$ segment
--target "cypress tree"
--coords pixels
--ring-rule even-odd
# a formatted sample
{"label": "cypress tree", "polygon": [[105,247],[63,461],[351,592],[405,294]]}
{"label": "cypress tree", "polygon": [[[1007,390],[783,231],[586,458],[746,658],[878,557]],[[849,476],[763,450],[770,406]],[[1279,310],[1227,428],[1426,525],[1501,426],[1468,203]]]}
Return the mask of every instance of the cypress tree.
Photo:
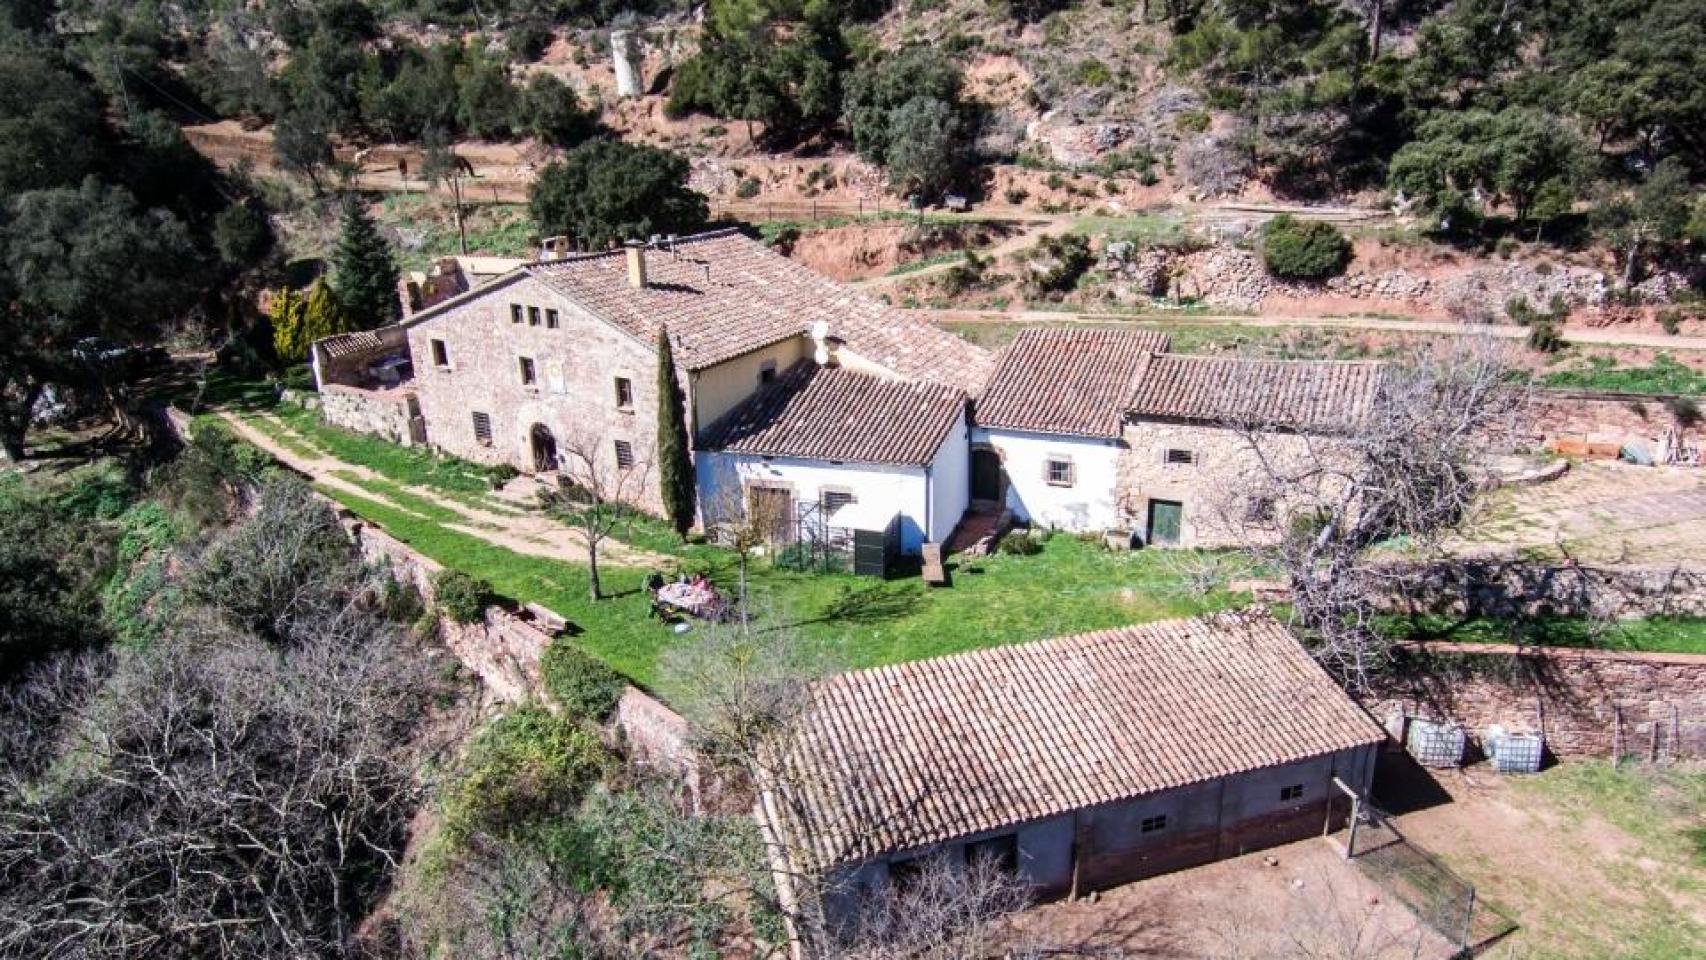
{"label": "cypress tree", "polygon": [[273,299],[269,316],[271,324],[275,351],[281,361],[297,361],[305,358],[307,343],[302,339],[305,308],[305,302],[299,292],[290,288],[278,290]]}
{"label": "cypress tree", "polygon": [[660,329],[657,346],[658,362],[658,416],[657,437],[661,492],[668,520],[680,535],[685,536],[695,522],[696,480],[689,451],[685,419],[685,398],[679,382],[666,329]]}
{"label": "cypress tree", "polygon": [[399,270],[389,246],[360,201],[352,197],[344,202],[340,237],[333,255],[333,285],[343,309],[354,329],[370,329],[395,322],[401,317],[398,293]]}
{"label": "cypress tree", "polygon": [[315,282],[307,298],[300,327],[302,356],[306,356],[309,347],[316,341],[351,329],[346,312],[332,287],[322,278]]}

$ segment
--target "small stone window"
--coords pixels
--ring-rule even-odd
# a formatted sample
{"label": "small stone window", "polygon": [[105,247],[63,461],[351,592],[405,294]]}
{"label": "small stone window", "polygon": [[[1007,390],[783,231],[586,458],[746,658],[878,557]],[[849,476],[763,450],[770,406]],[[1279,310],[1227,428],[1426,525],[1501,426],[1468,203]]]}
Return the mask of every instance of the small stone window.
{"label": "small stone window", "polygon": [[851,491],[836,489],[825,489],[820,492],[820,500],[825,517],[830,516],[843,507],[856,502],[856,497]]}
{"label": "small stone window", "polygon": [[633,389],[631,380],[623,377],[617,377],[614,382],[616,403],[618,408],[624,410],[632,410],[634,404]]}
{"label": "small stone window", "polygon": [[1073,462],[1069,459],[1060,457],[1051,457],[1044,461],[1044,479],[1047,484],[1054,486],[1070,487],[1075,484],[1075,470]]}
{"label": "small stone window", "polygon": [[528,306],[528,322],[529,326],[538,327],[541,322],[541,312],[539,307],[535,306]]}
{"label": "small stone window", "polygon": [[627,470],[633,468],[635,461],[631,442],[624,440],[615,440],[614,445],[616,462],[619,469]]}
{"label": "small stone window", "polygon": [[522,305],[511,303],[510,310],[512,323],[517,324],[521,323],[523,320],[524,309]]}
{"label": "small stone window", "polygon": [[492,428],[490,415],[483,412],[472,412],[472,424],[476,441],[483,446],[492,446]]}
{"label": "small stone window", "polygon": [[521,381],[524,386],[534,386],[537,382],[536,368],[532,358],[520,357],[518,362]]}
{"label": "small stone window", "polygon": [[558,329],[560,325],[560,318],[558,309],[547,308],[545,311],[545,324],[548,329]]}
{"label": "small stone window", "polygon": [[1300,800],[1303,797],[1304,789],[1303,785],[1298,784],[1283,787],[1280,792],[1280,801],[1285,802]]}
{"label": "small stone window", "polygon": [[430,343],[432,359],[435,366],[441,368],[448,368],[450,364],[446,343],[442,340],[432,339]]}
{"label": "small stone window", "polygon": [[1197,463],[1197,456],[1194,450],[1174,448],[1170,448],[1165,451],[1164,463],[1170,465],[1193,465]]}
{"label": "small stone window", "polygon": [[1147,834],[1159,832],[1166,828],[1168,819],[1166,815],[1157,815],[1142,819],[1140,823],[1140,833]]}

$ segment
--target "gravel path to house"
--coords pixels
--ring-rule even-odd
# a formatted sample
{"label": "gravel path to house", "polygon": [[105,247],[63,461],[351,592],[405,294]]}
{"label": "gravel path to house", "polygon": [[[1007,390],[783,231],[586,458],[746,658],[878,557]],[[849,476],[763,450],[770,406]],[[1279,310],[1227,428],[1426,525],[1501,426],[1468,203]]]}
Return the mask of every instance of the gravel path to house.
{"label": "gravel path to house", "polygon": [[[588,562],[585,537],[578,531],[516,501],[519,510],[483,509],[426,487],[395,483],[366,467],[345,462],[322,451],[280,419],[265,413],[250,415],[267,421],[270,429],[295,439],[287,445],[229,410],[218,413],[244,440],[262,449],[282,463],[308,476],[317,484],[431,520],[436,519],[447,528],[521,554],[578,563]],[[601,562],[630,566],[665,566],[670,560],[664,556],[606,539],[601,549]],[[389,496],[382,487],[391,485],[407,493],[407,498]],[[446,520],[451,514],[460,519]]]}

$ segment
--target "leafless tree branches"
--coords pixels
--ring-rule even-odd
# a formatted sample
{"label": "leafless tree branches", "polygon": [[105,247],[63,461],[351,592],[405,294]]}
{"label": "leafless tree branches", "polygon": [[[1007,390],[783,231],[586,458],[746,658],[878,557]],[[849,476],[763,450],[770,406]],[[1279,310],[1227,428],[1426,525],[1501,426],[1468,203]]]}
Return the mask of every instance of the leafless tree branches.
{"label": "leafless tree branches", "polygon": [[570,518],[587,542],[591,599],[597,601],[603,598],[600,576],[600,549],[620,524],[631,516],[646,489],[650,474],[651,463],[630,446],[625,458],[618,452],[617,441],[602,434],[587,432],[567,437],[559,447],[560,476],[574,486],[568,495],[573,502]]}

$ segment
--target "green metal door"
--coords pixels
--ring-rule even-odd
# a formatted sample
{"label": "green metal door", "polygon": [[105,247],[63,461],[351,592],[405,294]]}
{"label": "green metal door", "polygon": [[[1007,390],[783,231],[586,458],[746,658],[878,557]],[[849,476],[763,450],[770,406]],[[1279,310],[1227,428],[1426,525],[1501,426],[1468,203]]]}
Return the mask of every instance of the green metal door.
{"label": "green metal door", "polygon": [[1181,502],[1158,500],[1150,500],[1148,508],[1147,540],[1149,544],[1162,546],[1178,544],[1180,539],[1183,507]]}

